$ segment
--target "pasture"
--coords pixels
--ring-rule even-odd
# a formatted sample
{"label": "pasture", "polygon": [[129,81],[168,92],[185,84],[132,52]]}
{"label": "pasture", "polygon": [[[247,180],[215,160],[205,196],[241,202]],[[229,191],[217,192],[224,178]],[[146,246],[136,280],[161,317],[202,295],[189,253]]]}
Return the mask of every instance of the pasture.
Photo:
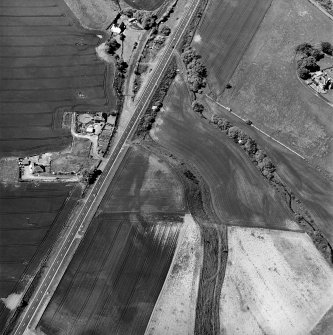
{"label": "pasture", "polygon": [[130,148],[118,170],[87,232],[48,306],[38,326],[46,333],[71,334],[81,334],[86,331],[102,334],[143,334],[169,269],[177,242],[178,233],[183,221],[185,211],[182,187],[169,167],[153,155],[138,147]]}
{"label": "pasture", "polygon": [[314,165],[318,165],[332,174],[333,170],[332,138],[333,130],[333,119],[332,108],[299,81],[296,75],[296,66],[294,62],[295,48],[299,43],[308,42],[316,46],[322,41],[332,41],[333,30],[332,21],[308,1],[297,0],[293,1],[283,0],[274,0],[251,43],[230,81],[233,87],[225,91],[221,97],[222,104],[230,106],[244,118],[249,118],[259,127],[310,160]]}
{"label": "pasture", "polygon": [[[10,294],[14,292],[21,293],[25,286],[34,274],[43,258],[56,239],[70,211],[80,195],[79,189],[77,189],[71,194],[73,190],[73,186],[67,186],[60,184],[43,184],[38,186],[26,183],[18,187],[0,187],[0,269],[0,297],[5,298]],[[4,325],[9,311],[5,308],[4,304],[0,301],[0,332]]]}
{"label": "pasture", "polygon": [[112,81],[110,69],[98,59],[95,53],[95,47],[99,42],[95,32],[85,30],[78,25],[69,9],[63,1],[47,0],[31,0],[28,4],[21,0],[1,0],[0,27],[1,25],[0,42],[1,51],[0,62],[0,147],[1,156],[34,154],[49,151],[58,151],[70,144],[71,138],[69,130],[61,129],[62,117],[61,107],[67,107],[71,110],[74,106],[82,109],[89,108],[99,109],[116,105],[116,99],[110,86]]}
{"label": "pasture", "polygon": [[236,68],[250,42],[271,4],[272,0],[211,0],[208,4],[194,37],[192,45],[202,56],[208,70],[208,88],[218,96],[222,93],[231,76]]}
{"label": "pasture", "polygon": [[264,334],[268,335],[279,334],[305,334],[310,332],[332,306],[333,296],[333,271],[316,249],[308,236],[303,233],[240,227],[228,227],[228,239],[229,253],[224,284],[222,290],[220,304],[220,331],[224,334]]}

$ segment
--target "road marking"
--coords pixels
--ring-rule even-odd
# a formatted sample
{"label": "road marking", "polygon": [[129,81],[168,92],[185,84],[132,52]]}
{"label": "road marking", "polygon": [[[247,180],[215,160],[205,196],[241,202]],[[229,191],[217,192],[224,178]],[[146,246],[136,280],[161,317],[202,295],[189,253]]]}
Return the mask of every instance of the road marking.
{"label": "road marking", "polygon": [[[180,32],[177,42],[173,45],[169,43],[157,66],[153,71],[152,75],[143,91],[133,115],[134,119],[131,120],[133,126],[139,121],[146,106],[149,102],[154,90],[148,88],[152,85],[155,75],[158,75],[156,82],[159,81],[172,55],[176,45],[178,44],[183,35],[186,28],[190,21],[189,19],[182,30],[180,30],[188,15],[190,20],[200,1],[197,1],[192,11],[191,9],[196,0],[194,0],[191,6],[184,17],[183,16],[182,21],[174,34],[178,34]],[[99,184],[98,183],[93,186],[88,196],[87,202],[81,209],[76,220],[73,225],[66,239],[62,244],[52,263],[49,268],[48,272],[40,285],[42,286],[48,275],[51,280],[47,287],[48,289],[56,275],[55,273],[52,278],[50,274],[52,267],[54,272],[55,271],[54,267],[55,263],[66,243],[69,243],[68,239],[75,228],[78,233],[77,223],[87,205],[91,201],[90,207],[88,205],[87,211],[82,220],[85,221],[94,203],[90,197]],[[122,152],[125,144],[133,130],[133,127],[128,128],[128,126],[120,138],[114,150],[114,152],[111,156],[105,167],[105,170],[111,161],[111,157],[115,155],[115,157],[107,173],[104,177],[103,181],[100,180],[101,186],[97,188],[102,188],[104,184],[107,180],[117,159]],[[34,298],[32,299],[30,307],[28,306],[21,319],[21,321],[17,326],[13,335],[17,334],[21,326],[21,324],[32,306],[40,291],[37,291]],[[75,239],[72,239],[67,250],[65,252],[65,256],[66,256]],[[39,302],[31,318],[34,317],[41,303]],[[63,258],[57,269],[57,272],[63,263]],[[162,64],[162,70],[158,73],[158,71]],[[146,99],[142,105],[142,101],[146,95]],[[164,61],[165,56],[167,58],[165,62]],[[124,138],[122,145],[121,143],[123,138]],[[30,318],[29,323],[32,322]],[[166,55],[170,52],[169,56]],[[140,105],[141,103],[141,107],[137,107]],[[118,148],[118,153],[116,153]]]}

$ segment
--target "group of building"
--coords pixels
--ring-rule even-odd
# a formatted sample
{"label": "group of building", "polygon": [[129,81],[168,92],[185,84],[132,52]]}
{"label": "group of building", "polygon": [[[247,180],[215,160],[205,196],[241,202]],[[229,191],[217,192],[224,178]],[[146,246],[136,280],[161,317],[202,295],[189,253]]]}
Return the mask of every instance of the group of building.
{"label": "group of building", "polygon": [[311,76],[312,77],[305,82],[311,87],[311,88],[317,92],[322,94],[326,94],[329,90],[333,90],[333,67],[323,70],[314,72]]}

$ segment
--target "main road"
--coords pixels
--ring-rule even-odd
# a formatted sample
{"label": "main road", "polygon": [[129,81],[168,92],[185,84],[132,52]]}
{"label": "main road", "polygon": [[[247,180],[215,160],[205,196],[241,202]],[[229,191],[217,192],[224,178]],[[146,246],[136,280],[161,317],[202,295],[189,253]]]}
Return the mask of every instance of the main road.
{"label": "main road", "polygon": [[30,327],[36,315],[40,315],[43,310],[48,299],[50,290],[54,290],[59,277],[66,267],[66,257],[75,244],[78,244],[79,234],[86,230],[90,222],[111,182],[116,171],[128,148],[127,142],[133,135],[141,118],[145,112],[150,100],[166,69],[172,56],[174,49],[182,38],[187,27],[201,0],[193,0],[191,4],[181,20],[176,30],[172,35],[157,65],[153,71],[149,80],[138,102],[134,112],[130,120],[112,153],[109,158],[103,172],[99,177],[89,193],[84,204],[73,221],[68,233],[60,245],[47,270],[43,276],[34,294],[30,300],[28,305],[23,312],[12,334],[15,335],[20,335],[24,333],[26,329]]}

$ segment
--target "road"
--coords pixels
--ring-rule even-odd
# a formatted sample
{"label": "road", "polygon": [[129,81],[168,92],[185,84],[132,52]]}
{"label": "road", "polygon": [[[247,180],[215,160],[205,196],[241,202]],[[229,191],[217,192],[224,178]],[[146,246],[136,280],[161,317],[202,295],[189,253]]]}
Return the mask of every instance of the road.
{"label": "road", "polygon": [[139,100],[135,110],[124,132],[111,155],[110,156],[103,172],[93,186],[82,207],[57,252],[42,279],[28,305],[21,316],[12,334],[17,335],[23,334],[33,321],[35,316],[40,314],[45,306],[45,302],[50,298],[49,291],[54,289],[56,281],[66,266],[65,259],[74,244],[80,240],[79,235],[83,233],[88,227],[91,220],[112,180],[116,170],[125,154],[128,149],[127,141],[131,138],[135,131],[138,123],[144,113],[147,106],[172,56],[173,51],[181,39],[196,9],[201,0],[193,0],[187,11],[181,20],[177,29],[173,34],[149,80]]}

